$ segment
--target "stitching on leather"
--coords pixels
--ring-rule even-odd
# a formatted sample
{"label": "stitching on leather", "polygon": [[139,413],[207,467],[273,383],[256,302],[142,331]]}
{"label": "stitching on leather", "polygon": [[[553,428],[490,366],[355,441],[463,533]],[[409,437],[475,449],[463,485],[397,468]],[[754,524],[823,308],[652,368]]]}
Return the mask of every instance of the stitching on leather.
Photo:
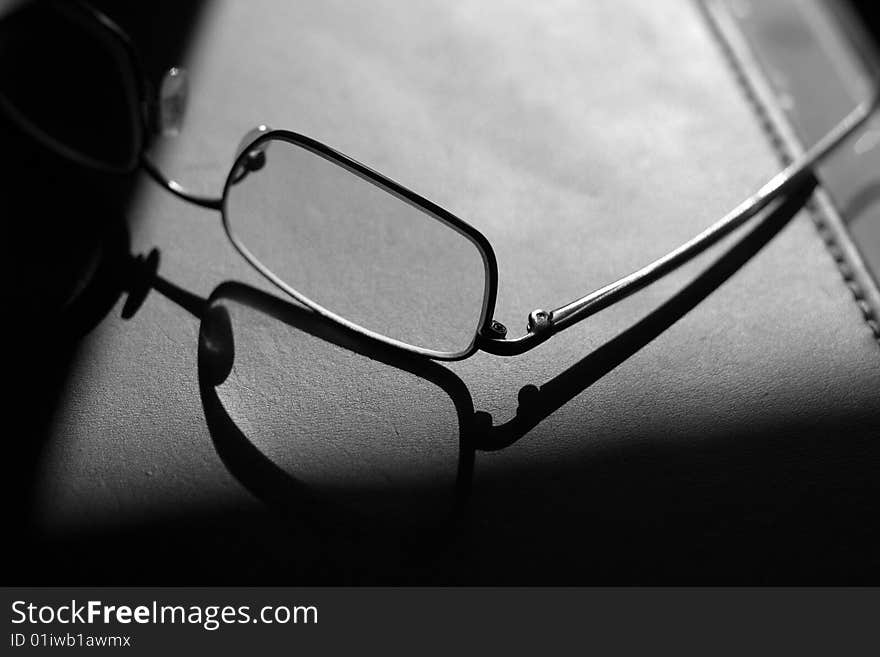
{"label": "stitching on leather", "polygon": [[[790,151],[764,104],[756,92],[747,74],[740,64],[728,42],[720,32],[703,1],[697,1],[704,19],[715,38],[734,77],[756,117],[762,130],[768,138],[784,166],[793,161]],[[832,231],[828,227],[826,211],[811,198],[805,205],[813,224],[835,264],[863,317],[875,340],[880,345],[880,319],[866,298],[860,285],[853,275],[851,266]]]}

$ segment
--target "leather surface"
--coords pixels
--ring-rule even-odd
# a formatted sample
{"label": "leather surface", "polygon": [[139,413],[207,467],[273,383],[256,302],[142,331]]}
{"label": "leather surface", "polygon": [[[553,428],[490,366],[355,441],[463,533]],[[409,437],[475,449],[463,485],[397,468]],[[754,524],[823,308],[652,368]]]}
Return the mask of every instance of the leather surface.
{"label": "leather surface", "polygon": [[[584,361],[568,388],[585,388],[503,450],[477,451],[466,515],[431,548],[380,538],[334,538],[295,513],[279,519],[260,500],[260,482],[280,473],[270,469],[245,486],[216,448],[199,388],[199,319],[153,290],[130,320],[120,317],[125,298],[80,343],[40,458],[33,521],[52,549],[64,549],[81,561],[77,576],[66,571],[62,578],[98,576],[108,581],[397,582],[856,581],[875,572],[880,350],[809,218],[802,212],[726,282],[643,346],[583,361],[611,339],[671,299],[743,235],[741,232],[670,278],[519,357],[506,359],[483,354],[445,367],[466,385],[474,408],[492,414],[496,426],[516,416],[520,389],[543,385]],[[561,305],[657,257],[699,231],[767,180],[779,167],[698,9],[692,3],[627,2],[471,3],[218,2],[204,8],[186,63],[193,80],[184,134],[159,151],[168,171],[203,190],[219,191],[239,139],[258,122],[310,134],[421,193],[471,223],[491,240],[499,260],[500,286],[496,317],[518,335],[530,310]],[[230,300],[226,304],[235,336],[235,367],[216,391],[228,418],[284,473],[345,504],[390,491],[409,502],[452,487],[460,475],[460,436],[454,403],[437,383],[309,337]],[[201,298],[229,279],[272,291],[225,240],[218,215],[186,205],[145,180],[137,188],[128,214],[132,252],[162,251],[159,276]],[[94,551],[140,555],[139,568],[109,566]],[[391,494],[392,519],[408,522]]]}
{"label": "leather surface", "polygon": [[[820,2],[794,3],[783,1],[760,4],[743,3],[727,6],[720,2],[707,4],[722,41],[728,46],[733,68],[741,73],[745,93],[754,98],[756,114],[783,158],[820,138],[835,120],[873,92],[878,61],[876,48],[852,14],[847,14],[847,6]],[[873,332],[880,339],[877,317],[880,310],[880,291],[877,287],[877,258],[880,253],[880,207],[876,202],[876,179],[880,164],[880,149],[876,148],[880,123],[875,116],[866,127],[821,166],[818,174],[824,186],[812,217]]]}

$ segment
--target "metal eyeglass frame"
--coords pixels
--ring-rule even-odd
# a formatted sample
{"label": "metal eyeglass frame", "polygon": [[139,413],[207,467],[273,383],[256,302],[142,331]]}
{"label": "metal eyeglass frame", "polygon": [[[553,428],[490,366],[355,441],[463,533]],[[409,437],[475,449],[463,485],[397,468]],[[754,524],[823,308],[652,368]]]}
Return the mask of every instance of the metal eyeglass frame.
{"label": "metal eyeglass frame", "polygon": [[[871,98],[861,103],[821,139],[791,162],[751,196],[697,235],[672,251],[624,277],[550,311],[539,309],[529,312],[526,335],[507,339],[507,328],[493,319],[498,286],[497,258],[488,239],[474,227],[415,192],[322,143],[298,133],[261,126],[248,133],[242,141],[220,198],[199,196],[163,174],[145,154],[145,136],[154,121],[157,104],[152,97],[133,43],[126,33],[109,18],[84,2],[65,4],[62,10],[80,23],[89,22],[88,29],[110,44],[113,52],[124,59],[132,75],[131,93],[137,94],[133,104],[141,109],[141,115],[133,124],[137,156],[131,164],[118,172],[130,172],[139,166],[160,185],[178,197],[196,205],[221,212],[225,232],[239,253],[267,279],[285,293],[319,314],[354,331],[393,346],[433,359],[451,361],[464,359],[480,351],[502,356],[519,355],[536,347],[554,335],[646,287],[700,254],[765,209],[775,200],[790,194],[812,175],[814,167],[864,124],[880,105],[880,91],[875,87]],[[455,353],[434,351],[404,343],[366,329],[332,312],[303,295],[279,278],[246,248],[230,228],[226,207],[229,189],[251,171],[257,171],[265,161],[265,149],[270,141],[283,141],[304,149],[345,169],[445,224],[471,241],[481,253],[485,269],[485,283],[481,314],[473,340],[467,348]],[[13,115],[25,129],[49,147],[82,165],[105,170],[109,169],[81,156],[40,131],[23,117]]]}

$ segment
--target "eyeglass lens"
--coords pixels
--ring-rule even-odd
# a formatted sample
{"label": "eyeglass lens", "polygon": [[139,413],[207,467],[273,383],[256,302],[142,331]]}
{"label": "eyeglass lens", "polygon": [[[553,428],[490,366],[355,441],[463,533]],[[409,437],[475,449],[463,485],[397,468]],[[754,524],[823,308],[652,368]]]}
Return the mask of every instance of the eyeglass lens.
{"label": "eyeglass lens", "polygon": [[286,140],[273,140],[264,148],[265,164],[227,187],[225,211],[229,229],[249,253],[286,284],[315,303],[362,328],[409,345],[447,355],[461,354],[471,346],[480,320],[485,290],[485,268],[481,252],[470,239],[425,211],[405,201],[334,162]]}

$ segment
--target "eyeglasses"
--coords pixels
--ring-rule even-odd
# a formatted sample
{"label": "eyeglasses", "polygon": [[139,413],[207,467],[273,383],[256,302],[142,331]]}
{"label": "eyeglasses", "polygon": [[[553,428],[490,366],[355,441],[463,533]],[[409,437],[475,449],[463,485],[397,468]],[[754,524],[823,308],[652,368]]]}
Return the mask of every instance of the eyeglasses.
{"label": "eyeglasses", "polygon": [[[559,307],[529,312],[525,334],[510,339],[504,326],[493,319],[498,285],[498,263],[489,240],[472,226],[413,191],[320,142],[298,133],[259,126],[243,138],[219,198],[199,196],[162,174],[144,152],[150,130],[176,128],[186,97],[186,73],[173,68],[153,93],[146,81],[129,37],[107,17],[83,3],[56,3],[26,8],[5,19],[0,27],[0,106],[20,127],[56,152],[84,166],[123,174],[139,167],[170,192],[191,203],[220,212],[226,234],[239,253],[274,286],[327,319],[385,343],[435,360],[461,360],[480,350],[501,356],[521,355],[556,334],[627,297],[683,265],[758,214],[812,181],[813,168],[865,123],[878,106],[878,93],[852,110],[839,124],[737,207],[684,244],[633,273]],[[43,59],[33,53],[42,49],[33,33],[53,40],[53,50],[76,53],[76,57]]]}

